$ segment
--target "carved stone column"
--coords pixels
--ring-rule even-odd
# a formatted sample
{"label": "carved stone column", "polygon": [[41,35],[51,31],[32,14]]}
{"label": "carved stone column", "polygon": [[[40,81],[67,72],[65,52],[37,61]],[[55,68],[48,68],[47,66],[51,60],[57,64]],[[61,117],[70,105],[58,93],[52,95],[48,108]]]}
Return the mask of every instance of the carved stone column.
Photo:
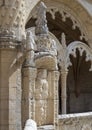
{"label": "carved stone column", "polygon": [[61,102],[62,110],[62,114],[66,114],[67,112],[67,107],[66,103],[67,99],[67,90],[66,92],[67,84],[66,86],[67,81],[67,77],[68,71],[67,70],[63,71],[61,69]]}
{"label": "carved stone column", "polygon": [[54,106],[54,118],[53,116],[54,120],[53,118],[54,123],[53,121],[55,128],[56,129],[57,129],[58,119],[58,104],[59,100],[58,95],[58,86],[59,76],[59,72],[57,71],[52,71],[52,80],[53,92]]}
{"label": "carved stone column", "polygon": [[48,113],[47,118],[47,125],[48,123],[53,124],[55,130],[57,129],[58,119],[58,101],[59,103],[58,94],[58,87],[59,73],[58,71],[50,70],[49,70],[48,74],[48,78],[49,92],[48,102],[47,111],[47,115]]}
{"label": "carved stone column", "polygon": [[25,68],[23,68],[22,71],[22,80],[23,78],[22,83],[22,126],[24,127],[26,120],[31,119],[35,120],[35,100],[34,99],[35,85],[36,72],[37,74],[36,69],[37,68],[27,67]]}

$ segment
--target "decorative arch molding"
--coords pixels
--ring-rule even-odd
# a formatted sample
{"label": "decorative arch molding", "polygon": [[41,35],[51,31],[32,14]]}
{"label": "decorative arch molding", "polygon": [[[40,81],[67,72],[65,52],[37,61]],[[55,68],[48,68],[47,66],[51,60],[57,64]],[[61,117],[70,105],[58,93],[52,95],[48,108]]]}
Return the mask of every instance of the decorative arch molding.
{"label": "decorative arch molding", "polygon": [[70,55],[74,56],[76,59],[77,55],[76,52],[77,48],[80,54],[81,57],[85,51],[86,55],[85,61],[88,62],[86,61],[91,61],[91,69],[90,67],[89,71],[92,71],[92,51],[90,47],[84,43],[80,41],[76,41],[72,42],[67,46],[66,45],[65,36],[63,32],[62,36],[62,40],[61,43],[62,41],[61,50],[59,50],[58,55],[58,61],[60,66],[63,71],[67,71],[69,66],[73,65],[72,64],[70,60]]}
{"label": "decorative arch molding", "polygon": [[68,67],[72,65],[71,61],[70,60],[70,55],[71,55],[76,58],[77,57],[76,50],[78,50],[80,54],[81,57],[85,51],[86,56],[85,60],[86,62],[90,61],[91,62],[91,66],[89,70],[90,71],[92,71],[92,50],[89,46],[84,43],[80,41],[75,41],[71,42],[68,46],[66,46],[66,42],[65,35],[63,32],[61,38],[61,44],[56,37],[55,38],[55,34],[54,36],[50,31],[49,33],[50,37],[54,39],[56,42],[57,49],[58,53],[58,62],[62,69],[63,70],[67,71]]}
{"label": "decorative arch molding", "polygon": [[[82,56],[84,51],[86,53],[86,57],[85,61],[88,62],[86,61],[91,61],[92,63],[92,52],[91,48],[90,48],[84,43],[79,41],[75,41],[71,43],[70,43],[68,47],[67,48],[68,52],[67,55],[68,59],[71,54],[72,55],[75,57],[76,57],[76,49],[78,49],[80,53],[80,56]],[[89,70],[90,71],[92,71],[92,64],[91,67]],[[70,60],[68,60],[68,61],[69,61]]]}
{"label": "decorative arch molding", "polygon": [[84,29],[84,28],[81,23],[81,22],[77,17],[76,15],[75,17],[75,14],[72,10],[67,7],[65,6],[67,5],[60,5],[63,6],[58,8],[54,6],[52,6],[47,8],[47,13],[48,11],[51,15],[53,19],[55,19],[55,15],[58,11],[59,12],[62,18],[62,21],[65,22],[66,22],[66,19],[69,18],[70,18],[70,19],[72,22],[72,30],[75,30],[76,28],[80,28],[79,29],[81,33],[80,38],[81,41],[83,38],[87,41],[88,41],[88,35],[86,29]]}
{"label": "decorative arch molding", "polygon": [[[85,38],[87,42],[90,42],[90,43],[87,44],[91,45],[91,38],[90,35],[92,35],[88,33],[90,33],[89,30],[90,32],[89,27],[91,30],[91,27],[92,29],[91,24],[89,24],[89,20],[90,21],[92,21],[90,15],[91,14],[88,14],[87,10],[82,6],[80,2],[76,1],[72,1],[68,0],[64,1],[65,0],[56,0],[58,1],[54,0],[53,2],[47,0],[43,0],[43,1],[46,5],[47,7],[47,11],[49,11],[53,16],[54,19],[54,13],[59,10],[59,13],[60,11],[62,16],[63,16],[63,20],[64,22],[66,18],[70,18],[72,20],[73,24],[73,29],[76,29],[76,27],[80,27],[79,28],[81,32],[81,34],[80,39],[81,39]],[[37,12],[34,10],[36,10],[36,6],[32,11],[28,19],[28,20],[33,16],[35,16],[35,13],[33,12]],[[65,13],[61,13],[63,12],[65,12]],[[53,11],[51,10],[54,9]],[[88,27],[88,23],[89,25]]]}
{"label": "decorative arch molding", "polygon": [[[73,25],[72,26],[72,30],[74,30],[78,27],[79,28],[81,33],[80,38],[81,41],[83,38],[87,41],[88,41],[87,35],[87,31],[84,29],[83,28],[80,21],[77,17],[78,16],[75,16],[74,12],[67,7],[65,6],[67,5],[60,5],[63,7],[58,7],[52,6],[48,7],[47,5],[47,13],[48,11],[51,15],[53,20],[55,20],[55,15],[58,11],[59,12],[62,18],[62,21],[65,22],[67,18],[71,18],[69,19],[71,20]],[[32,17],[35,18],[36,18],[36,13],[33,13]]]}
{"label": "decorative arch molding", "polygon": [[[92,46],[91,44],[92,38],[91,38],[92,36],[92,32],[91,34],[92,30],[92,18],[90,14],[91,12],[91,10],[89,14],[89,11],[86,9],[89,7],[86,7],[87,5],[86,3],[85,7],[81,3],[79,0],[73,1],[75,0],[55,0],[52,2],[49,0],[44,0],[45,3],[48,8],[50,7],[54,7],[53,6],[61,9],[62,11],[62,9],[66,11],[68,13],[72,15],[70,16],[73,16],[76,20],[77,21],[79,26],[80,26],[81,31],[85,34],[87,41],[88,39],[88,43],[91,47]],[[85,3],[85,2],[86,1],[82,2]],[[86,2],[88,2],[87,0]]]}

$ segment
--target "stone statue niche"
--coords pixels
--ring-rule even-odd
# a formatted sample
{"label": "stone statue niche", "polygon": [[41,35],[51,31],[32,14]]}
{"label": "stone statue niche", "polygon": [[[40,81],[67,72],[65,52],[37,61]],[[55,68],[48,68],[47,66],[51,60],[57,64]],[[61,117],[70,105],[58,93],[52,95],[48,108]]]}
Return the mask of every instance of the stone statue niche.
{"label": "stone statue niche", "polygon": [[[30,118],[36,121],[37,125],[37,126],[48,125],[53,125],[53,126],[57,125],[58,117],[58,82],[59,76],[57,64],[57,52],[56,41],[53,36],[51,36],[48,30],[46,19],[46,8],[43,3],[41,3],[38,9],[38,16],[36,24],[36,26],[33,30],[32,28],[28,29],[30,31],[27,33],[26,50],[26,60],[25,65],[23,69],[24,74],[23,81],[23,89],[26,90],[23,94],[24,95],[23,99],[23,124],[27,119],[31,119]],[[41,20],[39,19],[40,17],[41,14]],[[35,48],[36,45],[36,50]],[[31,100],[26,100],[29,99]],[[27,108],[24,107],[26,106]]]}
{"label": "stone statue niche", "polygon": [[51,36],[48,30],[46,16],[46,8],[44,4],[45,3],[40,3],[40,5],[38,8],[38,13],[35,30],[36,43],[37,47],[37,51],[35,54],[35,59],[34,57],[35,64],[37,68],[37,76],[35,82],[35,119],[37,123],[38,126],[51,124],[53,125],[57,124],[58,106],[58,75],[57,58],[57,52],[56,41]]}
{"label": "stone statue niche", "polygon": [[[34,34],[32,33],[31,35],[31,30],[27,33],[26,50],[26,60],[25,65],[23,69],[23,84],[22,109],[22,123],[24,128],[25,121],[28,119],[32,119],[36,121],[37,125],[37,126],[48,125],[53,125],[57,124],[58,110],[58,75],[59,75],[57,67],[57,51],[55,45],[56,47],[56,41],[48,34],[49,35],[49,39],[50,47],[48,50],[48,52],[41,51],[37,52],[35,52],[35,44],[36,44],[32,35]],[[43,41],[43,37],[41,37],[42,42]],[[37,55],[38,53],[38,57]],[[38,48],[37,49],[38,51]]]}

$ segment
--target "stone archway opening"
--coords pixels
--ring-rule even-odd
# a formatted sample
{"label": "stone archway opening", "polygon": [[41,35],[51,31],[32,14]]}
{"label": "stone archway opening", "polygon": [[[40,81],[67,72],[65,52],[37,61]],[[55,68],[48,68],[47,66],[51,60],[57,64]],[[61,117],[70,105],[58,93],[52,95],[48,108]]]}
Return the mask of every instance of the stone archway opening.
{"label": "stone archway opening", "polygon": [[92,71],[89,71],[90,65],[90,61],[87,62],[85,61],[86,57],[85,51],[82,56],[79,55],[79,51],[77,49],[76,51],[76,55],[77,55],[75,59],[73,56],[70,56],[70,58],[72,65],[73,66],[69,67],[69,71],[67,81],[67,113],[79,113],[88,112],[92,111],[92,100],[91,102],[92,94],[92,77],[91,79],[92,75]]}
{"label": "stone archway opening", "polygon": [[[64,37],[62,41],[63,52],[63,56],[60,54],[58,58],[59,58],[61,71],[61,77],[59,82],[61,82],[60,86],[59,86],[61,93],[59,98],[62,98],[60,99],[61,101],[59,114],[60,113],[64,114],[69,113],[79,113],[91,111],[92,105],[91,101],[89,100],[91,97],[92,93],[92,86],[91,82],[92,72],[88,72],[91,71],[92,71],[92,52],[90,48],[85,43],[78,41],[73,42],[66,46],[64,42],[65,41]],[[90,63],[91,60],[91,65]],[[68,67],[71,66],[73,67]],[[68,77],[67,75],[68,73]]]}

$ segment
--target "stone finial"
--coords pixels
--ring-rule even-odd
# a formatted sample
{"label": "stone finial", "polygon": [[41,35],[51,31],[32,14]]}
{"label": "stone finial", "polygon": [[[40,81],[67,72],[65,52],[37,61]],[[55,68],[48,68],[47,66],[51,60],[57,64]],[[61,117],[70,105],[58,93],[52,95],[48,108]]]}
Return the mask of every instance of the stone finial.
{"label": "stone finial", "polygon": [[62,33],[61,36],[61,43],[64,49],[65,47],[66,49],[66,38],[65,33]]}
{"label": "stone finial", "polygon": [[37,13],[37,19],[36,23],[35,34],[37,35],[41,35],[48,34],[48,30],[46,16],[46,8],[47,8],[43,2],[41,2],[38,8]]}

